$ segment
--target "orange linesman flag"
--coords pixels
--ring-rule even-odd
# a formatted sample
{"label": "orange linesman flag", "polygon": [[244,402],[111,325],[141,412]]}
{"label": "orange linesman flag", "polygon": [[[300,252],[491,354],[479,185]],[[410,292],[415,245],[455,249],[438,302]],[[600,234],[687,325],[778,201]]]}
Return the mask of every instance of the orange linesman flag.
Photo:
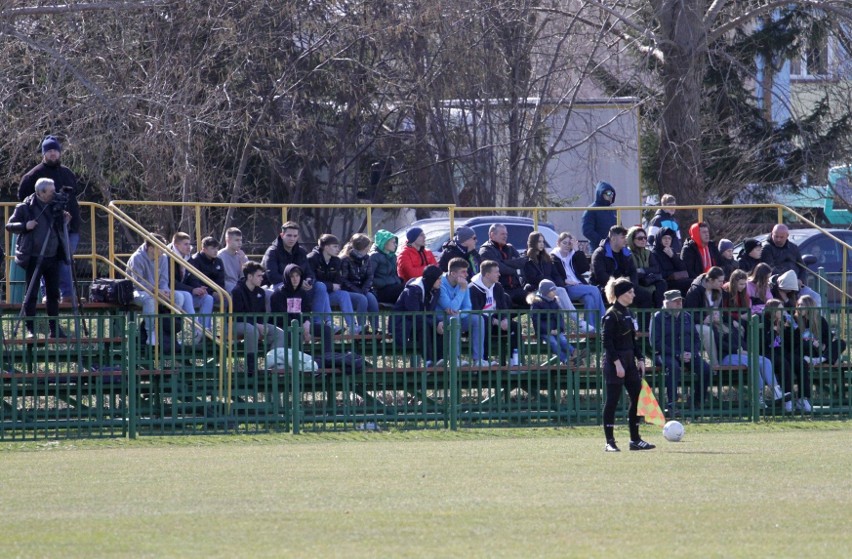
{"label": "orange linesman flag", "polygon": [[637,415],[645,417],[645,422],[663,427],[666,422],[664,414],[647,381],[643,377],[642,382],[642,389],[640,393],[637,408]]}

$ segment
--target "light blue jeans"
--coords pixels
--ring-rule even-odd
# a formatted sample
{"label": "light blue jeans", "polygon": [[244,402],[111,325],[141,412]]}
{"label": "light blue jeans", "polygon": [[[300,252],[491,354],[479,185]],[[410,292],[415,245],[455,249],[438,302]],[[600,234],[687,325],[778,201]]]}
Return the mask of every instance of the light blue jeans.
{"label": "light blue jeans", "polygon": [[[457,346],[460,347],[460,335],[463,331],[470,334],[471,357],[475,361],[483,360],[484,338],[484,321],[482,315],[467,315],[460,319],[459,335],[456,341]],[[451,317],[450,320],[459,320],[459,317]]]}

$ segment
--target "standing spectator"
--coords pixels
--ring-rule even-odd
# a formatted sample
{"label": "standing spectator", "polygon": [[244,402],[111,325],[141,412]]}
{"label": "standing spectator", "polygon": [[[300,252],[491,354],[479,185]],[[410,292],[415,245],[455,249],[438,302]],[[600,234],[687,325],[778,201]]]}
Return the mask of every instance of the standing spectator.
{"label": "standing spectator", "polygon": [[45,178],[53,180],[55,192],[66,194],[68,198],[68,203],[66,209],[71,216],[68,222],[68,237],[69,245],[67,250],[69,262],[58,262],[60,295],[63,301],[70,302],[74,292],[70,265],[73,261],[73,256],[76,251],[80,237],[81,215],[77,199],[78,189],[77,179],[74,173],[67,167],[61,164],[62,147],[58,139],[53,136],[47,136],[41,144],[42,162],[35,166],[23,176],[17,192],[18,200],[22,202],[29,196],[35,193],[35,185],[39,179]]}
{"label": "standing spectator", "polygon": [[799,286],[797,290],[800,294],[811,296],[817,304],[817,306],[821,306],[821,296],[804,284],[809,269],[804,265],[798,245],[788,240],[789,230],[785,224],[776,224],[773,228],[769,239],[764,241],[761,260],[770,265],[773,274],[780,276],[788,271],[792,271],[796,276]]}
{"label": "standing spectator", "polygon": [[[324,284],[329,298],[329,303],[337,306],[343,311],[346,324],[349,332],[357,335],[361,333],[361,325],[357,324],[353,312],[353,302],[349,291],[344,290],[342,286],[342,263],[338,255],[340,248],[339,241],[336,236],[329,234],[324,234],[318,239],[318,244],[307,257],[309,263],[316,276],[317,282]],[[366,311],[366,299],[358,298],[359,307],[354,309],[363,316]]]}
{"label": "standing spectator", "polygon": [[[617,225],[610,229],[608,237],[592,254],[591,265],[591,283],[597,286],[603,291],[611,279],[624,278],[630,281],[632,285],[636,285],[638,281],[636,268],[631,257],[631,253],[626,246],[626,229]],[[644,291],[635,291],[631,297],[631,304],[641,308],[652,308],[651,297]]]}
{"label": "standing spectator", "polygon": [[253,375],[256,371],[259,340],[263,337],[267,349],[284,347],[286,338],[284,331],[273,324],[266,322],[266,296],[262,286],[264,279],[264,266],[255,262],[247,262],[244,268],[244,275],[231,292],[233,303],[234,322],[233,327],[235,336],[243,336],[245,349],[246,372]]}
{"label": "standing spectator", "polygon": [[376,232],[374,246],[370,254],[370,259],[374,272],[373,289],[379,302],[390,304],[395,304],[405,285],[397,274],[397,260],[396,251],[398,242],[396,237],[387,230],[382,229]]}
{"label": "standing spectator", "polygon": [[[473,276],[470,285],[470,294],[472,310],[481,311],[485,322],[485,330],[490,333],[489,338],[489,355],[513,354],[514,351],[519,349],[519,324],[512,319],[509,313],[511,306],[499,281],[499,266],[496,261],[487,260],[481,263],[481,272]],[[519,365],[516,361],[510,365]]]}
{"label": "standing spectator", "polygon": [[564,268],[555,266],[552,257],[546,251],[545,237],[539,232],[534,231],[529,234],[523,274],[524,278],[527,283],[526,291],[531,291],[538,288],[542,280],[547,279],[553,282],[556,286],[556,299],[558,306],[578,322],[581,331],[591,333],[595,331],[594,326],[588,323],[579,316],[571,300],[565,287]]}
{"label": "standing spectator", "polygon": [[689,280],[693,280],[703,273],[707,272],[711,267],[719,265],[720,257],[716,244],[712,242],[710,229],[707,223],[702,222],[692,224],[689,229],[689,237],[684,244],[681,253],[681,257],[688,273]]}
{"label": "standing spectator", "polygon": [[[458,320],[460,324],[459,333],[469,332],[473,365],[484,367],[499,364],[486,359],[484,353],[484,322],[481,313],[471,313],[472,308],[467,278],[467,263],[461,259],[455,259],[449,262],[448,272],[442,276],[438,313],[442,321],[447,325],[449,320]],[[460,340],[456,339],[456,344],[460,347]]]}
{"label": "standing spectator", "polygon": [[718,249],[720,256],[719,261],[719,265],[723,270],[726,279],[730,278],[732,272],[738,268],[738,263],[734,260],[733,251],[734,245],[732,241],[723,238],[718,244]]}
{"label": "standing spectator", "polygon": [[359,318],[361,324],[371,324],[373,333],[377,331],[379,305],[378,300],[372,290],[374,274],[368,251],[372,241],[367,235],[355,233],[344,247],[341,253],[342,268],[341,275],[343,289],[349,292],[353,302],[353,307],[358,308],[366,307],[368,315]]}
{"label": "standing spectator", "polygon": [[[611,228],[617,224],[617,212],[613,210],[586,210],[582,214],[582,233],[589,240],[589,245],[593,251],[606,239]],[[616,192],[613,186],[606,182],[602,181],[597,183],[595,190],[595,200],[588,208],[607,208],[615,204]]]}
{"label": "standing spectator", "polygon": [[[529,294],[530,307],[533,312],[531,317],[537,335],[540,340],[547,343],[553,353],[557,355],[560,363],[564,365],[569,364],[569,358],[575,355],[575,349],[568,341],[566,334],[566,324],[557,302],[556,285],[550,279],[543,279],[540,283],[537,292]],[[577,366],[576,360],[572,365]]]}
{"label": "standing spectator", "polygon": [[467,261],[469,265],[468,273],[471,278],[480,271],[480,267],[481,259],[479,254],[476,250],[477,237],[473,229],[468,227],[461,226],[456,229],[454,237],[446,242],[442,247],[442,251],[439,266],[443,273],[447,271],[449,261],[453,258],[459,257]]}
{"label": "standing spectator", "polygon": [[663,368],[666,380],[667,414],[669,418],[679,415],[677,408],[677,389],[680,385],[684,372],[696,377],[697,384],[692,391],[693,408],[703,408],[705,394],[712,381],[712,368],[701,356],[701,340],[694,326],[691,314],[683,310],[683,298],[679,290],[668,290],[664,294],[663,310],[656,312],[653,317],[650,330],[650,336],[655,356],[655,361]]}
{"label": "standing spectator", "polygon": [[217,255],[223,263],[224,269],[225,290],[231,292],[237,283],[243,276],[243,266],[249,261],[242,249],[242,233],[237,227],[227,229],[225,236],[226,246],[220,250]]}
{"label": "standing spectator", "polygon": [[[167,259],[158,246],[146,240],[128,259],[126,266],[127,275],[139,284],[134,286],[134,303],[142,307],[143,320],[147,336],[147,343],[152,346],[156,345],[156,331],[154,323],[154,316],[158,309],[157,301],[154,296],[156,290],[161,297],[168,297],[170,293],[167,272],[168,266]],[[163,244],[167,242],[163,236],[155,233],[150,236]]]}
{"label": "standing spectator", "polygon": [[[212,282],[221,288],[226,290],[225,283],[225,271],[223,262],[218,256],[219,241],[214,238],[209,236],[202,239],[201,245],[197,253],[190,258],[190,263],[200,271]],[[205,287],[208,294],[212,296],[216,305],[221,305],[219,294],[210,287]]]}
{"label": "standing spectator", "polygon": [[506,225],[496,223],[489,226],[489,239],[480,248],[479,253],[482,260],[492,260],[498,263],[500,270],[500,282],[505,292],[511,299],[514,308],[527,308],[526,293],[521,283],[518,270],[523,268],[526,261],[508,241],[508,233]]}
{"label": "standing spectator", "polygon": [[660,267],[661,273],[667,283],[668,289],[678,289],[684,296],[691,284],[686,268],[680,257],[679,252],[674,249],[673,244],[675,237],[674,232],[668,228],[664,228],[658,232],[653,249],[654,254]]}
{"label": "standing spectator", "polygon": [[[780,300],[770,299],[766,304],[763,316],[763,328],[762,351],[772,362],[773,367],[777,374],[784,379],[784,388],[792,393],[794,381],[798,380],[798,398],[796,404],[798,409],[807,412],[812,412],[810,401],[812,389],[809,371],[802,352],[801,339],[791,318],[784,309]],[[785,411],[793,412],[793,401],[785,401]]]}
{"label": "standing spectator", "polygon": [[[207,292],[207,288],[184,267],[174,259],[169,260],[173,264],[174,294],[175,304],[183,309],[185,313],[193,316],[194,336],[194,341],[198,343],[202,342],[204,337],[204,330],[198,327],[209,329],[212,324],[213,297]],[[192,249],[190,236],[182,231],[173,235],[172,243],[168,246],[181,261],[189,261]],[[196,318],[196,310],[202,315],[200,320]]]}
{"label": "standing spectator", "polygon": [[604,430],[606,441],[605,452],[620,452],[614,437],[615,414],[623,389],[627,390],[630,401],[628,412],[628,423],[631,441],[628,449],[637,451],[654,449],[656,446],[641,439],[637,411],[638,399],[641,392],[645,367],[641,344],[636,334],[637,322],[628,308],[633,303],[634,287],[630,280],[622,277],[614,279],[606,285],[606,295],[612,305],[605,314],[602,322],[603,372],[606,388],[606,397],[603,416]]}
{"label": "standing spectator", "polygon": [[443,337],[445,324],[438,314],[442,277],[441,270],[436,266],[430,265],[424,268],[422,277],[414,278],[408,281],[394,306],[389,326],[394,345],[400,351],[413,350],[424,357],[426,367],[431,366],[443,357]]}
{"label": "standing spectator", "polygon": [[266,283],[271,287],[270,291],[280,288],[286,281],[284,272],[287,265],[292,264],[299,266],[303,278],[302,287],[312,298],[311,305],[315,313],[314,320],[324,321],[334,328],[331,318],[331,310],[328,292],[325,284],[321,282],[315,282],[316,277],[307,258],[307,252],[299,244],[300,226],[294,222],[286,222],[282,226],[278,236],[267,249],[261,262],[266,270]]}
{"label": "standing spectator", "polygon": [[72,218],[68,211],[61,212],[53,203],[56,192],[54,181],[48,178],[39,178],[35,185],[35,193],[27,196],[24,201],[16,206],[13,213],[5,227],[8,232],[18,234],[15,251],[15,263],[26,271],[26,282],[27,290],[23,304],[24,315],[28,317],[26,321],[27,337],[34,337],[34,318],[37,301],[39,280],[44,279],[47,302],[47,313],[49,317],[49,330],[51,338],[66,337],[56,320],[59,309],[60,292],[59,279],[61,271],[60,264],[68,259],[62,227]]}
{"label": "standing spectator", "polygon": [[723,328],[720,309],[723,305],[723,293],[722,288],[724,281],[724,273],[721,268],[714,266],[706,273],[699,275],[693,282],[685,298],[684,307],[696,311],[696,328],[701,337],[703,347],[707,350],[711,365],[716,366],[719,362],[715,338]]}
{"label": "standing spectator", "polygon": [[676,209],[669,206],[675,206],[677,202],[675,196],[669,194],[665,194],[661,197],[660,204],[666,208],[659,208],[649,222],[647,231],[648,235],[648,246],[656,245],[659,234],[664,229],[668,229],[673,232],[672,243],[672,249],[679,253],[682,246],[682,242],[679,225],[674,218]]}
{"label": "standing spectator", "polygon": [[561,232],[558,237],[557,246],[550,253],[557,268],[561,267],[561,273],[565,278],[565,288],[572,301],[581,301],[585,312],[585,323],[597,329],[603,316],[606,311],[600,291],[597,287],[588,284],[584,276],[590,269],[589,260],[585,253],[574,247],[575,238],[569,232]]}
{"label": "standing spectator", "polygon": [[638,289],[649,294],[654,308],[662,308],[663,295],[667,289],[667,283],[663,277],[661,268],[654,254],[648,247],[648,237],[646,231],[640,227],[631,227],[628,231],[626,238],[633,262],[637,271]]}
{"label": "standing spectator", "polygon": [[760,242],[753,238],[749,238],[744,241],[742,249],[737,259],[737,267],[747,273],[751,273],[754,268],[761,262],[761,257],[763,248]]}
{"label": "standing spectator", "polygon": [[772,297],[770,285],[771,268],[766,263],[758,263],[751,272],[748,278],[746,289],[751,303],[751,311],[755,314],[762,314],[765,305]]}
{"label": "standing spectator", "polygon": [[436,265],[437,262],[432,252],[425,247],[426,238],[423,230],[418,227],[413,227],[406,232],[407,243],[397,260],[397,274],[404,283],[410,279],[421,276],[424,268],[428,265]]}

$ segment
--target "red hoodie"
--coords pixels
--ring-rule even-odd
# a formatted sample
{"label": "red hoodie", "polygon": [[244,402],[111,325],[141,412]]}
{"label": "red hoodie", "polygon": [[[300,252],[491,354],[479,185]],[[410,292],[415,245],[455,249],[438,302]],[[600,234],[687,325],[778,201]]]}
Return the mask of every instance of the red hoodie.
{"label": "red hoodie", "polygon": [[695,243],[702,261],[703,272],[706,273],[714,264],[711,258],[710,251],[708,247],[702,244],[700,233],[700,223],[693,223],[689,229],[689,236]]}

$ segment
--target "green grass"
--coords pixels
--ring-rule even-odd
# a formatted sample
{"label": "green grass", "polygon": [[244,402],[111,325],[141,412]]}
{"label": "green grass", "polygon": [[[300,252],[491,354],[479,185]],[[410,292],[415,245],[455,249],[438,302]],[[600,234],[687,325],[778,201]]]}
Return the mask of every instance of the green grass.
{"label": "green grass", "polygon": [[[684,443],[666,443],[655,428],[645,427],[646,438],[660,445],[654,452],[605,454],[599,428],[320,434],[218,437],[180,437],[125,440],[1,443],[0,557],[49,557],[144,556],[291,557],[736,557],[843,556],[852,546],[852,484],[850,480],[850,423],[804,423],[688,426]],[[626,444],[626,428],[618,429],[618,439]]]}

